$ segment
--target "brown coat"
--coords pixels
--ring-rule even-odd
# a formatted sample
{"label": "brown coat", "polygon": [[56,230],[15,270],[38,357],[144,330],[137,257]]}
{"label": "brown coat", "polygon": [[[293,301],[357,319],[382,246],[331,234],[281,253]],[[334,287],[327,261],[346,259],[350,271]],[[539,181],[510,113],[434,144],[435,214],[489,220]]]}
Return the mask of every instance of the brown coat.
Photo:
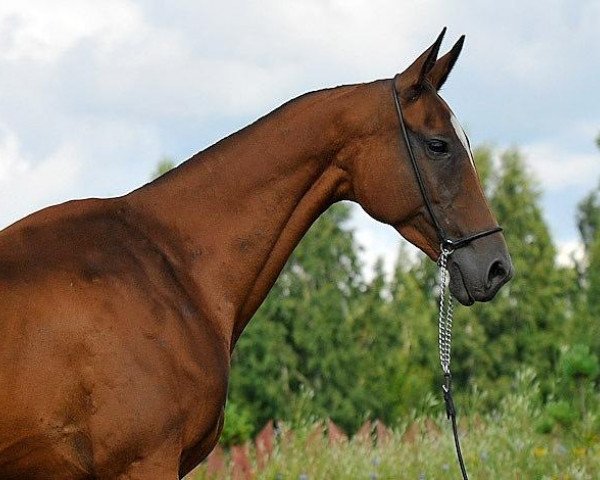
{"label": "brown coat", "polygon": [[[120,198],[73,201],[37,212],[0,232],[0,479],[54,478],[68,479],[115,478],[174,479],[187,473],[212,451],[222,426],[231,351],[239,335],[265,297],[294,247],[315,219],[332,203],[345,198],[360,203],[374,218],[390,224],[434,258],[439,251],[399,135],[391,89],[400,93],[411,134],[438,212],[453,233],[460,234],[496,224],[481,191],[476,174],[450,120],[451,111],[435,92],[454,63],[445,56],[435,64],[435,44],[397,79],[321,91],[302,96],[197,155],[160,179]],[[489,264],[500,256],[509,262],[502,236],[497,234],[479,241],[460,268],[459,287],[483,300],[492,297],[499,285],[484,287]],[[434,134],[443,136],[454,151],[452,169],[428,159],[424,142]]]}

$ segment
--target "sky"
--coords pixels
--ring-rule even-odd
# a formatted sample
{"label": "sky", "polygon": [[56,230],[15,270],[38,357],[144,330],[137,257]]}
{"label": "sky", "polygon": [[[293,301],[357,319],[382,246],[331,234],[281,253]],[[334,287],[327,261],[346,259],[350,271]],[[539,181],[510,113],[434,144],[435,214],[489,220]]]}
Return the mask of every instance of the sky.
{"label": "sky", "polygon": [[[574,217],[577,204],[600,180],[600,154],[593,141],[600,128],[600,97],[597,90],[600,77],[600,0],[503,1],[395,0],[265,0],[261,1],[147,0],[1,0],[0,11],[0,229],[42,207],[75,198],[119,196],[147,182],[159,159],[167,155],[178,163],[299,94],[326,87],[393,77],[431,44],[443,26],[448,26],[444,51],[462,34],[467,34],[464,50],[442,93],[469,134],[471,144],[490,144],[500,150],[515,146],[522,150],[542,192],[542,209],[563,257],[579,242]],[[350,223],[363,247],[368,266],[380,255],[391,265],[398,252],[399,238],[393,229],[376,223],[357,208]]]}

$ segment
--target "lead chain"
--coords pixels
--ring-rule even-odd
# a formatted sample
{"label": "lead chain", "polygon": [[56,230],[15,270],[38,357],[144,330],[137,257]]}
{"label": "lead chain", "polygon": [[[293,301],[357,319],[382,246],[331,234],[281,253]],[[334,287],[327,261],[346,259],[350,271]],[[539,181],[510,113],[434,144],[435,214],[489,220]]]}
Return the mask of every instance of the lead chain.
{"label": "lead chain", "polygon": [[444,374],[450,374],[451,346],[453,311],[453,302],[452,297],[449,291],[449,283],[450,277],[447,268],[447,260],[452,251],[442,247],[441,255],[439,259],[440,275],[440,288],[438,328],[438,340],[440,363]]}
{"label": "lead chain", "polygon": [[468,476],[462,454],[458,432],[456,416],[456,411],[452,395],[452,379],[450,369],[451,351],[453,308],[453,301],[449,289],[449,282],[450,278],[447,266],[448,257],[453,251],[442,247],[439,259],[440,275],[440,292],[439,311],[438,334],[439,353],[441,366],[444,376],[444,383],[442,387],[447,416],[451,421],[457,457],[463,480],[468,480]]}

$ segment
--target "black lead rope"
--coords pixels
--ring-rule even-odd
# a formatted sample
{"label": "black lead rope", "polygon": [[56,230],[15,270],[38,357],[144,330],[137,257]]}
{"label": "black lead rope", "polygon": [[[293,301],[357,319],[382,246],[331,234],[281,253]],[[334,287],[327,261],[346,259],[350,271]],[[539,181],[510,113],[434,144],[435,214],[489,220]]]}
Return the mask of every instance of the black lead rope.
{"label": "black lead rope", "polygon": [[403,117],[399,94],[396,90],[394,79],[391,81],[395,105],[400,126],[401,138],[405,146],[427,211],[437,233],[440,246],[440,255],[438,261],[440,268],[440,281],[439,342],[440,360],[444,377],[442,388],[447,416],[451,421],[456,453],[463,480],[469,480],[461,450],[456,417],[456,410],[452,396],[452,378],[450,370],[450,359],[452,324],[453,312],[452,299],[449,289],[449,273],[447,269],[447,261],[450,255],[457,249],[464,247],[475,240],[502,231],[502,228],[498,226],[456,239],[452,239],[443,228],[434,211],[433,204],[428,196],[424,180],[412,149],[406,125]]}
{"label": "black lead rope", "polygon": [[461,471],[463,479],[468,480],[468,477],[462,453],[458,432],[455,406],[452,396],[452,381],[451,374],[449,373],[444,374],[444,383],[442,387],[446,410],[447,418],[451,420],[452,427],[455,446],[458,461]]}

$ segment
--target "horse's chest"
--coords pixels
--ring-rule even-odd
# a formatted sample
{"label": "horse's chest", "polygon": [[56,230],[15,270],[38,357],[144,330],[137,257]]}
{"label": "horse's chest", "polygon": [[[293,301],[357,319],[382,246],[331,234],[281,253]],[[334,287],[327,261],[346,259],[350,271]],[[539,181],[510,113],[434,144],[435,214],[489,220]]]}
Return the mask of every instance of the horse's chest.
{"label": "horse's chest", "polygon": [[184,415],[185,423],[183,430],[181,465],[180,471],[184,474],[190,471],[206,457],[217,443],[223,426],[225,401],[227,393],[227,373],[222,372],[218,375],[214,374],[209,377],[205,376],[195,382],[188,385],[187,390],[186,410]]}

